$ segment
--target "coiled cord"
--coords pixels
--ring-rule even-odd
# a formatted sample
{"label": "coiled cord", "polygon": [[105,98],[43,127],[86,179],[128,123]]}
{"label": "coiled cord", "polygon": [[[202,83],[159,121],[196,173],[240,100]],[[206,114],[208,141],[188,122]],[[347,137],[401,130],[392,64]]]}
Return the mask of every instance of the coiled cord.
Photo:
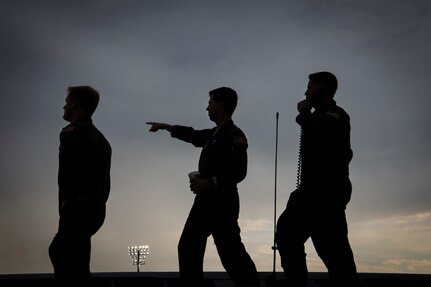
{"label": "coiled cord", "polygon": [[297,171],[296,188],[298,189],[300,185],[301,179],[302,162],[303,144],[303,131],[302,128],[300,132],[299,149],[298,160],[297,167]]}

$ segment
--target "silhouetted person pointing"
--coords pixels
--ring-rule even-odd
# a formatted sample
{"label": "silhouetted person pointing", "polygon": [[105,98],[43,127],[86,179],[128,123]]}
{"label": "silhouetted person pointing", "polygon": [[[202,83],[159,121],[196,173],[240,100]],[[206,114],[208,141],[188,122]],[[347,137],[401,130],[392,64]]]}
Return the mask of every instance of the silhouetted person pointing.
{"label": "silhouetted person pointing", "polygon": [[359,286],[353,254],[348,239],[348,231],[345,212],[346,206],[350,200],[352,188],[349,178],[349,164],[352,158],[352,152],[350,144],[350,119],[347,113],[337,105],[333,99],[338,86],[337,78],[329,72],[320,72],[309,75],[309,82],[305,94],[306,98],[298,103],[299,115],[295,118],[301,128],[302,136],[300,153],[302,166],[299,187],[290,196],[285,210],[279,218],[277,225],[277,245],[281,258],[281,264],[284,270],[288,286],[307,286],[307,269],[304,248],[305,242],[311,237],[316,251],[327,267],[332,286]]}
{"label": "silhouetted person pointing", "polygon": [[180,275],[184,286],[203,286],[203,261],[208,236],[212,235],[223,266],[235,284],[242,286],[258,286],[259,282],[255,265],[246,250],[241,240],[238,222],[239,212],[239,199],[237,184],[246,177],[247,169],[247,140],[244,134],[233,122],[231,118],[237,104],[237,94],[232,88],[222,87],[209,92],[210,97],[207,109],[210,120],[216,124],[216,128],[199,130],[188,127],[152,122],[148,122],[151,126],[150,131],[155,132],[161,129],[168,130],[172,137],[188,142],[202,149],[199,161],[198,175],[190,176],[190,189],[196,196],[179,241],[178,250]]}
{"label": "silhouetted person pointing", "polygon": [[93,125],[91,117],[97,107],[99,100],[99,92],[88,86],[68,87],[63,119],[71,123],[61,131],[60,138],[58,183],[59,189],[58,197],[59,201],[59,228],[49,248],[49,253],[54,269],[55,276],[58,286],[87,286],[90,278],[90,266],[91,238],[103,224],[105,217],[105,205],[110,192],[110,179],[111,149],[110,145],[101,132]]}

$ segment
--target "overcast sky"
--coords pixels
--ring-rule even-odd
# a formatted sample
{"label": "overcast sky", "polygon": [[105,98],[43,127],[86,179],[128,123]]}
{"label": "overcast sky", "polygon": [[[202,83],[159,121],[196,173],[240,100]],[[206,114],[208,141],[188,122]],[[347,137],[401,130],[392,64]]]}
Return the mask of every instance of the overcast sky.
{"label": "overcast sky", "polygon": [[[429,178],[431,167],[430,97],[431,67],[431,2],[427,0],[400,1],[385,0],[205,1],[126,1],[122,0],[62,1],[0,0],[0,92],[2,107],[0,115],[0,273],[21,273],[52,272],[47,250],[57,228],[57,180],[59,133],[67,123],[62,120],[63,107],[68,85],[91,85],[101,93],[101,101],[93,120],[113,145],[112,186],[105,224],[93,238],[92,272],[134,271],[126,246],[148,244],[151,252],[143,271],[178,271],[176,245],[193,201],[193,195],[188,189],[187,173],[196,169],[200,151],[191,145],[172,139],[167,132],[149,133],[145,121],[159,121],[202,128],[213,127],[206,114],[209,89],[230,85],[239,93],[239,104],[233,120],[246,133],[249,143],[249,175],[239,186],[241,201],[240,223],[243,241],[260,271],[272,271],[275,123],[275,113],[279,112],[278,200],[277,216],[282,212],[289,194],[295,187],[299,131],[295,123],[296,103],[303,98],[309,73],[324,70],[332,71],[340,79],[336,101],[351,115],[353,159],[351,166],[353,196],[347,210],[352,245],[359,272],[431,272],[431,186]],[[204,270],[223,270],[211,240],[209,239]],[[312,245],[306,244],[310,271],[325,270]]]}

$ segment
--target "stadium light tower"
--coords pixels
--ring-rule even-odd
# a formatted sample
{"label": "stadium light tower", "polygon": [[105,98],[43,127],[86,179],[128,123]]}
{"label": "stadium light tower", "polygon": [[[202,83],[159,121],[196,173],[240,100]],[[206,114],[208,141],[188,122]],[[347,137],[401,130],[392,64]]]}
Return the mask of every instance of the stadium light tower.
{"label": "stadium light tower", "polygon": [[149,247],[148,245],[144,245],[142,246],[129,246],[128,248],[129,254],[132,258],[132,263],[137,266],[137,272],[141,271],[140,270],[140,265],[144,265],[145,263],[146,256],[149,254]]}

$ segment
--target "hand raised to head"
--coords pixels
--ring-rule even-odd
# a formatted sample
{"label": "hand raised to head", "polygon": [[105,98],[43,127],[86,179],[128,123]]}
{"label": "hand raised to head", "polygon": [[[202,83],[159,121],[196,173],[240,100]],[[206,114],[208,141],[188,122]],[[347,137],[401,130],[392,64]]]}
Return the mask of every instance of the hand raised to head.
{"label": "hand raised to head", "polygon": [[308,99],[307,99],[300,101],[297,105],[297,109],[300,113],[303,112],[309,112],[312,108],[312,104],[310,100]]}

